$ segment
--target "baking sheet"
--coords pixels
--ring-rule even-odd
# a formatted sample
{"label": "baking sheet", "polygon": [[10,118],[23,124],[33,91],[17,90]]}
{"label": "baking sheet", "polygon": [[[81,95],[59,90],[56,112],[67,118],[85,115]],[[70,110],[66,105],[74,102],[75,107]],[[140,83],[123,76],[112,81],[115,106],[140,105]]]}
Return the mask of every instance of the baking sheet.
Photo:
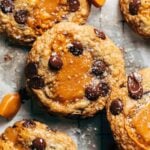
{"label": "baking sheet", "polygon": [[[82,120],[73,120],[61,118],[50,116],[41,109],[40,106],[31,100],[32,101],[25,101],[20,110],[17,114],[11,121],[7,121],[1,118],[0,119],[0,134],[8,126],[19,120],[26,118],[32,118],[37,119],[49,125],[51,128],[66,132],[73,138],[78,146],[78,150],[114,150],[113,146],[114,144],[110,129],[107,120],[105,116],[105,111],[103,111],[99,114],[93,118]],[[106,4],[102,9],[92,8],[91,14],[87,22],[92,25],[105,32],[123,51],[126,62],[127,73],[137,69],[145,67],[150,66],[149,57],[150,59],[150,42],[148,39],[144,39],[135,34],[126,24],[122,18],[119,9],[118,0],[107,0]],[[17,91],[23,84],[24,78],[23,73],[26,57],[28,50],[27,48],[17,47],[10,44],[8,40],[0,35],[0,100],[5,94]]]}

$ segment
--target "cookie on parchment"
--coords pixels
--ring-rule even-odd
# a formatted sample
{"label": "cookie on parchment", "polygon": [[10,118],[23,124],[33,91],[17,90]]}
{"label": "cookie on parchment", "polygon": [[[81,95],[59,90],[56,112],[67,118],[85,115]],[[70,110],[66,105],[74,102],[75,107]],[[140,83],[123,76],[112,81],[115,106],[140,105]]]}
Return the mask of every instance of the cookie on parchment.
{"label": "cookie on parchment", "polygon": [[120,5],[122,13],[124,17],[127,22],[132,28],[133,30],[142,36],[148,38],[150,38],[150,0],[120,0]]}
{"label": "cookie on parchment", "polygon": [[0,0],[0,31],[17,42],[21,44],[27,44],[31,45],[35,39],[39,36],[45,31],[50,28],[54,25],[64,20],[67,21],[72,21],[76,23],[82,24],[85,23],[90,11],[90,5],[87,0]]}
{"label": "cookie on parchment", "polygon": [[58,131],[49,129],[46,125],[37,121],[31,120],[22,120],[24,121],[19,121],[12,126],[13,127],[8,127],[5,131],[0,137],[0,150],[44,150],[77,150],[77,148],[75,144],[69,136],[65,134]]}
{"label": "cookie on parchment", "polygon": [[69,23],[65,22],[56,25],[50,30],[46,32],[40,37],[37,40],[34,44],[28,56],[27,61],[26,69],[25,70],[27,87],[32,94],[46,107],[49,112],[65,116],[78,116],[87,117],[92,116],[104,108],[106,101],[110,94],[112,89],[119,84],[121,80],[124,75],[124,62],[123,58],[122,53],[118,47],[102,32],[88,25],[78,25],[73,23]]}
{"label": "cookie on parchment", "polygon": [[129,76],[120,89],[116,89],[112,92],[110,101],[108,101],[107,109],[107,113],[108,119],[111,125],[112,130],[115,138],[118,143],[120,148],[124,150],[150,150],[150,116],[149,118],[150,110],[150,68],[147,68],[142,70],[137,73],[133,73],[129,74]]}

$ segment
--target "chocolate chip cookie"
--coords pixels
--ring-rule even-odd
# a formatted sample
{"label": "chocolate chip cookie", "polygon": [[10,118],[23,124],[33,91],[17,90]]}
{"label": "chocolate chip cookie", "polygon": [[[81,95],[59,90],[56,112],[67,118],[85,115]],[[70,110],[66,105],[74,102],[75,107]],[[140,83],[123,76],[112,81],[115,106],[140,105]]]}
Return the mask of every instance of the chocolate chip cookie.
{"label": "chocolate chip cookie", "polygon": [[139,34],[144,37],[150,38],[150,1],[148,0],[120,0],[120,5],[122,13],[123,14],[125,19],[130,26],[131,26],[133,30]]}
{"label": "chocolate chip cookie", "polygon": [[21,44],[32,44],[35,39],[39,36],[45,31],[50,28],[55,24],[62,21],[72,21],[76,23],[82,24],[85,23],[90,11],[90,5],[87,0],[50,0],[52,1],[46,0],[0,0],[0,32],[4,33],[15,41]]}
{"label": "chocolate chip cookie", "polygon": [[100,111],[105,105],[106,101],[110,94],[112,89],[119,84],[122,79],[122,76],[124,76],[124,62],[122,54],[120,50],[103,32],[96,29],[90,26],[86,25],[79,25],[72,23],[63,22],[54,26],[53,28],[42,35],[34,44],[28,56],[27,63],[25,70],[27,88],[48,110],[50,112],[66,116],[78,116],[87,117],[92,116],[96,113]]}
{"label": "chocolate chip cookie", "polygon": [[76,146],[70,137],[63,133],[59,132],[55,130],[51,130],[49,127],[44,124],[37,121],[29,120],[24,120],[16,123],[12,127],[8,127],[5,131],[0,137],[0,150],[44,150],[76,150],[77,148]]}
{"label": "chocolate chip cookie", "polygon": [[138,72],[139,73],[136,72],[129,74],[123,85],[118,89],[113,89],[111,96],[110,101],[108,101],[107,109],[107,113],[108,119],[110,122],[113,133],[115,138],[118,143],[120,148],[124,150],[149,150],[150,148],[150,132],[149,128],[150,120],[149,113],[150,115],[150,77],[150,68],[146,68]]}

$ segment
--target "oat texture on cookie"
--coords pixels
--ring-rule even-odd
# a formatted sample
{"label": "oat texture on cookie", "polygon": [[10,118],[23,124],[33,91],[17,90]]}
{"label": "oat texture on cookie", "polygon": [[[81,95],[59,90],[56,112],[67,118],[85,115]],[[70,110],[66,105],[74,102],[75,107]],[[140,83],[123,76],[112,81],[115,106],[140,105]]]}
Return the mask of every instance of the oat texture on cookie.
{"label": "oat texture on cookie", "polygon": [[148,0],[120,0],[120,5],[122,13],[124,17],[127,22],[135,32],[136,32],[140,35],[146,38],[150,38],[150,1]]}
{"label": "oat texture on cookie", "polygon": [[85,23],[90,11],[90,7],[89,3],[85,0],[14,0],[1,0],[0,3],[0,32],[2,32],[14,41],[21,44],[27,45],[31,45],[35,40],[35,39],[48,29],[49,29],[54,25],[62,21],[71,21],[76,23],[81,24]]}
{"label": "oat texture on cookie", "polygon": [[112,91],[111,98],[107,106],[107,113],[108,119],[110,122],[112,130],[114,134],[114,136],[120,147],[125,150],[131,149],[132,150],[142,150],[140,149],[149,150],[150,148],[150,138],[149,125],[150,121],[149,117],[150,109],[150,105],[149,101],[150,97],[150,78],[149,80],[150,72],[150,68],[146,68],[139,71],[140,72],[135,72],[128,75],[127,79],[125,79],[124,85],[125,86],[117,90]]}
{"label": "oat texture on cookie", "polygon": [[[55,113],[61,115],[70,116],[71,115],[86,117],[92,116],[99,111],[104,108],[106,101],[110,94],[112,87],[116,86],[116,82],[120,83],[123,75],[124,77],[124,61],[120,49],[116,47],[113,43],[103,32],[96,29],[90,26],[86,25],[79,25],[72,23],[66,23],[59,23],[50,30],[45,33],[35,42],[31,51],[28,56],[25,72],[27,80],[26,81],[28,90],[47,108],[49,112]],[[119,61],[119,64],[115,63]]]}
{"label": "oat texture on cookie", "polygon": [[54,150],[52,149],[59,150],[77,150],[77,147],[71,138],[67,135],[61,132],[54,130],[51,129],[46,125],[40,122],[33,120],[25,120],[24,118],[24,120],[16,122],[13,126],[9,127],[1,134],[0,139],[0,149],[3,150],[19,150],[17,149],[25,150],[29,149],[44,150]]}

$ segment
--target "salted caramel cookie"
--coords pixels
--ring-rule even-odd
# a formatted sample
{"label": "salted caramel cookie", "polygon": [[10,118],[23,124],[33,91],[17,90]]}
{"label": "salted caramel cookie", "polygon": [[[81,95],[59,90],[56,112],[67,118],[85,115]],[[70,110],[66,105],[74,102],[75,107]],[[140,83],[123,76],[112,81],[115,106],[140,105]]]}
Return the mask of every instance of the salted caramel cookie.
{"label": "salted caramel cookie", "polygon": [[142,70],[137,73],[133,73],[129,74],[123,85],[118,89],[112,89],[115,91],[112,91],[110,101],[108,101],[107,109],[107,113],[108,119],[111,125],[112,130],[115,138],[118,143],[120,148],[124,150],[150,150],[150,116],[149,118],[150,110],[150,68],[147,68]]}
{"label": "salted caramel cookie", "polygon": [[132,28],[133,30],[139,34],[144,37],[150,38],[150,0],[120,0],[120,5],[122,13],[124,17],[127,22]]}
{"label": "salted caramel cookie", "polygon": [[72,23],[66,23],[68,22],[58,24],[50,30],[43,34],[35,43],[28,56],[27,63],[25,70],[27,87],[32,94],[51,112],[62,115],[68,116],[72,115],[76,115],[84,117],[92,116],[103,108],[110,93],[112,88],[118,84],[124,74],[124,63],[121,51],[114,44],[104,33],[90,26],[86,25],[79,25]]}
{"label": "salted caramel cookie", "polygon": [[8,127],[5,131],[0,137],[0,150],[76,150],[77,148],[75,144],[69,136],[63,133],[59,132],[55,130],[51,130],[49,127],[44,124],[37,121],[29,120],[25,120],[15,123],[12,127]]}
{"label": "salted caramel cookie", "polygon": [[62,21],[70,21],[81,24],[85,23],[90,11],[90,5],[87,0],[0,0],[0,31],[17,42],[21,44],[32,44],[35,39],[39,36],[45,31],[50,28],[55,24]]}

